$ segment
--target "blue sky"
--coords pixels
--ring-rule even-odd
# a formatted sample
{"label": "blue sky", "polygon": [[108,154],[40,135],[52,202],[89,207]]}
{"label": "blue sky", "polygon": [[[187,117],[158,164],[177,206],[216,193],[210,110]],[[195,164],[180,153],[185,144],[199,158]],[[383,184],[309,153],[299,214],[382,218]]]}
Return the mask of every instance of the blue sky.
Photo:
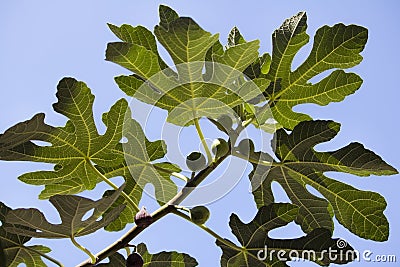
{"label": "blue sky", "polygon": [[[341,132],[331,143],[320,145],[318,149],[335,149],[354,141],[361,142],[395,167],[400,168],[397,152],[400,143],[397,138],[399,129],[398,118],[399,111],[398,70],[399,55],[397,51],[399,42],[398,15],[398,1],[301,1],[297,0],[277,1],[163,1],[61,1],[0,1],[0,101],[0,133],[15,123],[31,118],[37,112],[46,112],[46,122],[60,126],[66,121],[52,111],[51,104],[56,102],[55,93],[56,86],[61,77],[70,76],[86,82],[96,96],[94,110],[97,122],[115,101],[124,96],[114,82],[113,77],[128,72],[120,67],[104,60],[105,44],[116,40],[105,23],[143,25],[151,29],[158,23],[158,4],[163,3],[169,5],[180,14],[192,17],[207,31],[220,34],[221,41],[225,43],[226,37],[232,27],[237,26],[247,40],[261,39],[261,52],[271,52],[271,34],[284,20],[300,11],[306,11],[308,15],[308,32],[311,37],[320,26],[340,23],[361,25],[369,29],[369,39],[363,55],[364,61],[352,70],[365,80],[360,90],[340,103],[336,103],[323,107],[308,105],[296,108],[320,119],[332,119],[342,124]],[[196,258],[201,266],[218,266],[221,250],[215,246],[212,238],[194,226],[171,215],[146,230],[134,243],[146,242],[150,251],[175,250],[188,253]],[[390,236],[387,242],[380,243],[364,240],[352,234],[336,222],[334,236],[344,238],[360,251],[368,249],[377,254],[396,254],[400,262],[400,223],[398,219],[399,187],[399,176],[362,178],[343,174],[330,174],[330,176],[349,183],[358,188],[378,192],[386,198],[388,205],[385,213],[390,222]],[[41,188],[24,184],[16,179],[22,173],[43,168],[43,165],[28,163],[0,162],[2,181],[0,189],[0,200],[12,207],[37,207],[43,210],[51,221],[58,222],[57,214],[48,202],[36,200]],[[248,184],[245,176],[230,193],[209,206],[213,213],[207,225],[224,237],[233,238],[227,223],[230,214],[235,211],[246,223],[255,215],[256,209],[251,196],[247,191]],[[65,240],[44,243],[53,248],[52,255],[70,267],[87,258]],[[110,233],[98,232],[90,237],[81,239],[82,243],[96,253],[119,237],[122,233]],[[291,225],[289,230],[273,232],[273,236],[295,237],[302,234],[295,225]],[[310,43],[295,60],[295,66],[303,60],[310,49]],[[141,204],[145,204],[151,212],[157,207],[152,199],[144,199]],[[101,186],[87,195],[95,198],[100,196],[106,187]],[[315,266],[308,263],[290,263],[291,266]],[[348,264],[348,266],[364,266],[365,262]],[[395,266],[395,264],[382,263],[377,266]],[[151,128],[147,128],[148,135],[152,135]]]}

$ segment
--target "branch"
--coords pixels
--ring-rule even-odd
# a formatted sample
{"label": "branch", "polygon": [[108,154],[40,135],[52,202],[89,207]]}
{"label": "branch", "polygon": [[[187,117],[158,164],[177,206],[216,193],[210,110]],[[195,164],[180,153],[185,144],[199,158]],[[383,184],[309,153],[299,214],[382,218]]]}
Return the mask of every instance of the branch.
{"label": "branch", "polygon": [[[175,205],[179,205],[205,178],[214,170],[219,166],[230,153],[230,150],[226,155],[220,158],[214,162],[206,168],[199,172],[194,178],[189,180],[182,190],[179,192],[167,203],[151,214],[153,219],[152,223],[154,223],[175,210],[176,210]],[[112,255],[119,250],[124,248],[128,246],[129,242],[141,233],[145,228],[135,225],[124,235],[118,240],[97,254],[95,256],[96,260],[93,264],[90,259],[89,259],[79,264],[77,267],[85,267],[94,266],[106,258]]]}
{"label": "branch", "polygon": [[195,118],[194,121],[196,129],[197,132],[201,141],[203,146],[206,153],[208,164],[210,165],[213,160],[211,153],[207,144],[203,133],[200,126],[198,118]]}

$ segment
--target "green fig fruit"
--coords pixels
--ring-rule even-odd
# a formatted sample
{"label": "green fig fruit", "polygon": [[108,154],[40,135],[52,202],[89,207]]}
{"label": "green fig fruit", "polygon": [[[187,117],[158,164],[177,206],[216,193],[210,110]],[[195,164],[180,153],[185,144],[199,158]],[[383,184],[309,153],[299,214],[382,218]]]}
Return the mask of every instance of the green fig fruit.
{"label": "green fig fruit", "polygon": [[186,160],[186,164],[188,168],[194,172],[199,171],[205,168],[207,163],[206,160],[206,159],[202,153],[198,152],[193,152],[187,156]]}
{"label": "green fig fruit", "polygon": [[190,216],[193,222],[197,224],[204,224],[208,219],[210,215],[210,213],[209,209],[203,206],[197,206],[191,209],[190,210]]}

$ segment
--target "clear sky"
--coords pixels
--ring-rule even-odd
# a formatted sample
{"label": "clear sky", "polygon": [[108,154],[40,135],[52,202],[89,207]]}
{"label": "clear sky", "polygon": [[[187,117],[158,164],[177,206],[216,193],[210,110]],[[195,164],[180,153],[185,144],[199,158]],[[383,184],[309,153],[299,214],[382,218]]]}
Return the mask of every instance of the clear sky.
{"label": "clear sky", "polygon": [[[104,54],[107,42],[116,40],[105,23],[143,25],[151,29],[158,23],[158,5],[164,3],[175,9],[179,14],[192,17],[205,29],[213,33],[220,33],[221,42],[225,43],[226,37],[232,27],[237,26],[247,40],[261,39],[261,52],[271,52],[271,34],[284,20],[300,11],[306,11],[308,15],[308,32],[311,37],[320,26],[340,23],[361,25],[369,29],[369,39],[363,55],[364,61],[352,70],[365,80],[360,90],[341,102],[322,107],[311,105],[296,108],[321,119],[332,119],[342,124],[342,130],[332,142],[319,146],[320,149],[335,149],[354,141],[361,142],[399,170],[400,166],[398,155],[399,109],[398,72],[400,33],[398,26],[399,1],[361,1],[347,0],[325,1],[288,0],[284,1],[208,1],[104,1],[96,0],[76,1],[0,1],[0,133],[17,122],[31,118],[36,113],[45,111],[47,123],[60,126],[66,121],[52,111],[51,104],[56,102],[55,93],[57,83],[62,77],[71,76],[86,82],[96,96],[94,111],[98,122],[105,111],[118,99],[125,96],[114,83],[113,77],[128,72],[120,67],[104,60]],[[214,239],[194,226],[171,215],[158,222],[138,237],[133,243],[146,242],[150,251],[175,250],[188,253],[196,258],[201,266],[219,266],[220,249],[214,245]],[[399,185],[399,176],[362,178],[343,174],[328,174],[361,189],[379,192],[386,198],[388,205],[385,213],[390,222],[390,236],[388,241],[381,243],[364,240],[354,235],[336,222],[334,236],[344,238],[355,248],[361,251],[368,249],[377,254],[395,254],[400,262],[400,225],[398,206],[400,202]],[[1,175],[0,200],[12,207],[39,207],[53,223],[59,221],[57,214],[48,202],[36,200],[41,188],[24,184],[16,179],[22,173],[43,168],[43,164],[0,162]],[[251,196],[247,191],[248,185],[246,176],[230,193],[209,206],[213,215],[207,224],[222,236],[234,239],[227,224],[230,213],[235,212],[246,222],[255,216],[256,209]],[[87,258],[70,244],[68,240],[44,242],[53,248],[52,255],[70,267]],[[122,233],[105,233],[100,231],[90,237],[79,239],[85,246],[97,252],[118,238]],[[294,237],[302,235],[297,226],[291,225],[288,230],[275,231],[272,235],[276,237]],[[106,187],[100,185],[96,190],[86,195],[96,198],[100,196]],[[152,212],[156,207],[153,200],[147,198],[141,202]],[[310,43],[294,62],[300,63],[310,49]],[[314,266],[313,263],[289,263],[290,266]],[[365,262],[356,263],[347,266],[365,266]],[[376,266],[396,266],[396,264],[382,263]],[[152,136],[151,127],[145,130]],[[35,245],[43,240],[34,240]]]}

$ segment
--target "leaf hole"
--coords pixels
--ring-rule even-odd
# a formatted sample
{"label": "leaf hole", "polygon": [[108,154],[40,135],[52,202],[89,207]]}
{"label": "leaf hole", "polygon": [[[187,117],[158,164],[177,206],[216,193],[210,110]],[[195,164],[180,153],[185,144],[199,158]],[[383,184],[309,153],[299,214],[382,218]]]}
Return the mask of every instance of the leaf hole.
{"label": "leaf hole", "polygon": [[298,238],[304,236],[304,232],[302,231],[301,227],[294,222],[291,222],[285,226],[270,230],[268,233],[268,237],[270,238],[279,239],[287,239]]}
{"label": "leaf hole", "polygon": [[84,221],[88,219],[93,216],[94,210],[94,208],[86,212],[82,218],[82,221]]}
{"label": "leaf hole", "polygon": [[313,187],[309,185],[306,185],[306,190],[307,188],[308,192],[317,197],[324,198],[324,196],[320,193]]}
{"label": "leaf hole", "polygon": [[300,49],[296,54],[293,59],[291,66],[291,70],[293,71],[297,69],[307,58],[310,54],[312,49],[312,45],[309,43],[300,48]]}
{"label": "leaf hole", "polygon": [[48,147],[52,146],[52,144],[48,142],[39,140],[32,140],[31,142],[38,146],[43,147]]}
{"label": "leaf hole", "polygon": [[275,202],[280,202],[291,203],[291,202],[285,191],[281,185],[278,182],[274,181],[271,183],[271,187],[275,200]]}
{"label": "leaf hole", "polygon": [[120,143],[128,143],[128,140],[125,136],[121,138]]}
{"label": "leaf hole", "polygon": [[315,84],[319,82],[330,75],[334,70],[335,69],[331,70],[323,71],[323,72],[318,74],[311,78],[308,82],[313,83],[311,84]]}
{"label": "leaf hole", "polygon": [[168,66],[173,66],[175,65],[170,54],[167,51],[159,42],[156,42],[157,46],[157,50],[158,50],[160,56],[163,60]]}

